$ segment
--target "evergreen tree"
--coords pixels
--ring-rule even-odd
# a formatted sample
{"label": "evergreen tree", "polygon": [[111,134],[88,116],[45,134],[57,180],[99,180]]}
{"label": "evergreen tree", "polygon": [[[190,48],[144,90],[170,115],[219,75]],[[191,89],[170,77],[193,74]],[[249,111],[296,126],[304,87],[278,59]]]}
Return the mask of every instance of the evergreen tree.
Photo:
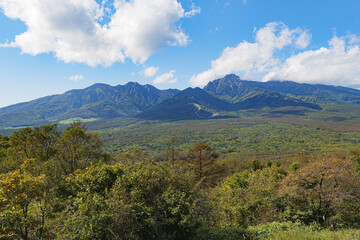
{"label": "evergreen tree", "polygon": [[84,169],[89,166],[99,161],[102,156],[101,145],[102,145],[101,141],[96,134],[87,132],[86,124],[81,125],[80,121],[70,125],[63,134],[59,141],[58,161],[64,173],[67,174],[73,173],[76,169]]}

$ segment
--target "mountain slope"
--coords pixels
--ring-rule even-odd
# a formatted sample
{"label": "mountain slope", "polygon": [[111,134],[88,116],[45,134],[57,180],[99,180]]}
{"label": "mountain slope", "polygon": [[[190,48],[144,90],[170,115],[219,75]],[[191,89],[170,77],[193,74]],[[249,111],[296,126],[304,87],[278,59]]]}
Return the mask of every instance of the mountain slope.
{"label": "mountain slope", "polygon": [[310,103],[303,102],[303,101],[288,97],[278,93],[264,90],[261,91],[254,91],[246,96],[240,101],[236,103],[234,109],[238,110],[243,109],[259,109],[265,107],[271,108],[288,107],[290,106],[295,107],[303,107],[318,110],[322,109],[319,105]]}
{"label": "mountain slope", "polygon": [[[278,93],[264,90],[249,91],[247,94],[243,94],[242,98],[235,103],[229,102],[205,91],[199,88],[189,88],[174,96],[174,97],[163,102],[137,115],[139,118],[156,120],[167,119],[175,120],[208,118],[221,114],[225,114],[230,111],[236,111],[250,109],[260,109],[265,107],[272,108],[287,107],[291,106],[295,107],[299,106],[318,110],[322,108],[316,104],[306,103],[299,100],[290,98]],[[231,86],[226,86],[228,90],[233,92],[237,91],[234,86],[232,89]],[[227,97],[231,97],[231,95],[224,95]]]}
{"label": "mountain slope", "polygon": [[304,114],[308,111],[320,110],[324,106],[331,104],[354,106],[350,104],[360,104],[360,91],[355,89],[334,86],[303,84],[288,81],[282,82],[278,81],[260,82],[241,80],[238,76],[231,74],[208,83],[203,89],[197,88],[189,88],[182,91],[174,89],[160,90],[150,85],[141,85],[134,82],[130,82],[124,85],[112,86],[105,84],[96,84],[84,89],[72,90],[62,94],[45,97],[28,102],[14,105],[0,109],[0,126],[5,127],[9,126],[14,127],[28,125],[45,124],[75,117],[98,119],[107,119],[119,117],[137,117],[147,119],[170,119],[174,120],[183,119],[197,119],[229,116],[239,116],[248,112],[264,114],[268,111],[277,112],[281,108],[281,113],[300,111]]}
{"label": "mountain slope", "polygon": [[253,91],[258,91],[265,90],[284,94],[290,97],[296,97],[297,99],[311,103],[335,103],[340,104],[347,103],[360,104],[360,90],[353,89],[339,86],[335,86],[316,84],[315,85],[288,81],[277,81],[261,82],[241,80],[238,76],[231,74],[208,83],[203,89],[221,98],[234,102],[240,101],[243,96]]}
{"label": "mountain slope", "polygon": [[196,119],[207,118],[213,116],[215,111],[224,111],[231,110],[232,105],[220,99],[215,97],[203,90],[199,88],[188,88],[174,96],[174,97],[163,102],[135,116],[145,119],[168,119],[175,120],[192,119]]}
{"label": "mountain slope", "polygon": [[327,103],[331,102],[336,103],[347,103],[360,104],[360,91],[355,89],[348,88],[339,86],[334,86],[317,84],[313,85],[309,84],[302,84],[289,81],[270,81],[263,83],[262,88],[269,90],[274,91],[285,94],[290,94],[295,96],[299,96],[301,100],[302,99],[310,102],[319,103]]}
{"label": "mountain slope", "polygon": [[96,84],[87,88],[79,90],[72,90],[62,94],[50,96],[38,99],[25,103],[21,103],[0,109],[0,124],[3,125],[9,123],[16,125],[40,123],[44,121],[59,120],[73,117],[96,118],[109,118],[134,115],[159,103],[166,99],[173,97],[179,90],[170,89],[168,90],[160,90],[150,85],[142,85],[131,82],[125,85],[119,85],[114,87],[106,84]]}

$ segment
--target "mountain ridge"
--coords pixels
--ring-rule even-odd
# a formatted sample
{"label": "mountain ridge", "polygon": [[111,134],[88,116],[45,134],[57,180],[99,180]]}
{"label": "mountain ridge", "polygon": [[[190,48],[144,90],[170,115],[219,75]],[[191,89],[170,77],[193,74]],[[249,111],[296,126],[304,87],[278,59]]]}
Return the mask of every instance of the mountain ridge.
{"label": "mountain ridge", "polygon": [[[319,84],[315,84],[299,83],[291,81],[282,81],[274,80],[266,82],[262,82],[243,80],[233,74],[229,74],[222,78],[217,79],[208,83],[203,89],[207,91],[219,96],[225,95],[230,96],[235,99],[241,97],[243,93],[253,91],[266,90],[283,94],[290,96],[295,96],[302,100],[310,101],[314,103],[327,103],[330,101],[334,103],[347,103],[351,102],[355,104],[360,104],[360,90],[339,86]],[[241,86],[241,88],[233,89],[243,91],[241,92],[232,92],[230,93],[226,87],[223,87],[223,83],[229,80],[238,84],[232,85],[236,87]]]}
{"label": "mountain ridge", "polygon": [[149,119],[166,120],[210,118],[216,116],[224,116],[231,112],[235,114],[240,111],[251,109],[255,111],[262,109],[272,109],[286,107],[298,107],[316,110],[321,110],[323,104],[360,104],[360,90],[336,86],[316,84],[316,85],[286,81],[278,81],[260,82],[243,80],[232,73],[221,78],[211,81],[203,88],[188,88],[182,91],[175,89],[160,90],[150,84],[142,85],[136,82],[129,82],[123,85],[112,86],[102,83],[98,83],[83,89],[74,89],[61,94],[57,94],[36,99],[31,101],[0,108],[0,126],[37,124],[47,122],[54,122],[75,117],[103,119],[121,117],[133,117]]}

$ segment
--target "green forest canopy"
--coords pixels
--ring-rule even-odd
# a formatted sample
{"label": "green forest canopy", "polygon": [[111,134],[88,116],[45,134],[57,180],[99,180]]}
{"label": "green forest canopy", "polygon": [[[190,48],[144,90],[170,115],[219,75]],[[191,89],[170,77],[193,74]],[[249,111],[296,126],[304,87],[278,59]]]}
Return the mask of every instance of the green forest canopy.
{"label": "green forest canopy", "polygon": [[[20,129],[8,137],[0,136],[0,239],[240,239],[269,239],[279,235],[290,236],[290,231],[304,234],[319,234],[325,238],[332,232],[340,239],[346,236],[359,234],[360,183],[359,179],[360,151],[354,148],[350,151],[326,152],[311,155],[304,153],[271,161],[265,158],[239,158],[216,150],[223,141],[202,141],[182,143],[184,137],[163,139],[163,157],[156,153],[137,148],[113,154],[103,152],[101,138],[95,133],[89,132],[85,124],[73,123],[63,133],[54,125]],[[335,137],[342,133],[345,137],[337,143],[356,142],[356,132],[344,133],[322,129],[320,133]],[[269,124],[274,134],[284,133],[283,142],[294,128],[304,129],[300,126],[289,125],[289,130],[281,129],[282,123]],[[245,124],[241,126],[248,131],[262,131],[267,134],[261,122],[254,125]],[[227,129],[215,129],[219,135],[236,128],[231,126]],[[243,141],[241,135],[231,141]],[[335,140],[328,139],[332,145]],[[213,149],[212,142],[218,147]]]}

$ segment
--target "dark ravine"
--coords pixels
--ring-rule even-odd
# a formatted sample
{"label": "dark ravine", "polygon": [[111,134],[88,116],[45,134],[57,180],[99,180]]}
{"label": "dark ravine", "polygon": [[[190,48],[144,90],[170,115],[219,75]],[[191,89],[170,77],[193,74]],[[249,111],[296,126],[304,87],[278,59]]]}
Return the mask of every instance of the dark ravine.
{"label": "dark ravine", "polygon": [[322,104],[360,104],[360,91],[355,89],[333,86],[304,84],[288,81],[279,81],[261,82],[241,80],[238,76],[231,74],[208,83],[203,89],[197,88],[188,88],[182,91],[174,89],[160,90],[150,85],[141,85],[134,82],[130,82],[124,85],[112,86],[105,84],[96,84],[85,89],[73,90],[60,94],[37,99],[29,102],[17,104],[0,109],[0,126],[20,126],[49,123],[75,117],[105,119],[121,117],[136,117],[144,119],[166,120],[199,119],[225,116],[230,112],[234,113],[249,109],[259,110],[265,108],[273,109],[287,107],[299,107],[311,110],[320,110]]}

